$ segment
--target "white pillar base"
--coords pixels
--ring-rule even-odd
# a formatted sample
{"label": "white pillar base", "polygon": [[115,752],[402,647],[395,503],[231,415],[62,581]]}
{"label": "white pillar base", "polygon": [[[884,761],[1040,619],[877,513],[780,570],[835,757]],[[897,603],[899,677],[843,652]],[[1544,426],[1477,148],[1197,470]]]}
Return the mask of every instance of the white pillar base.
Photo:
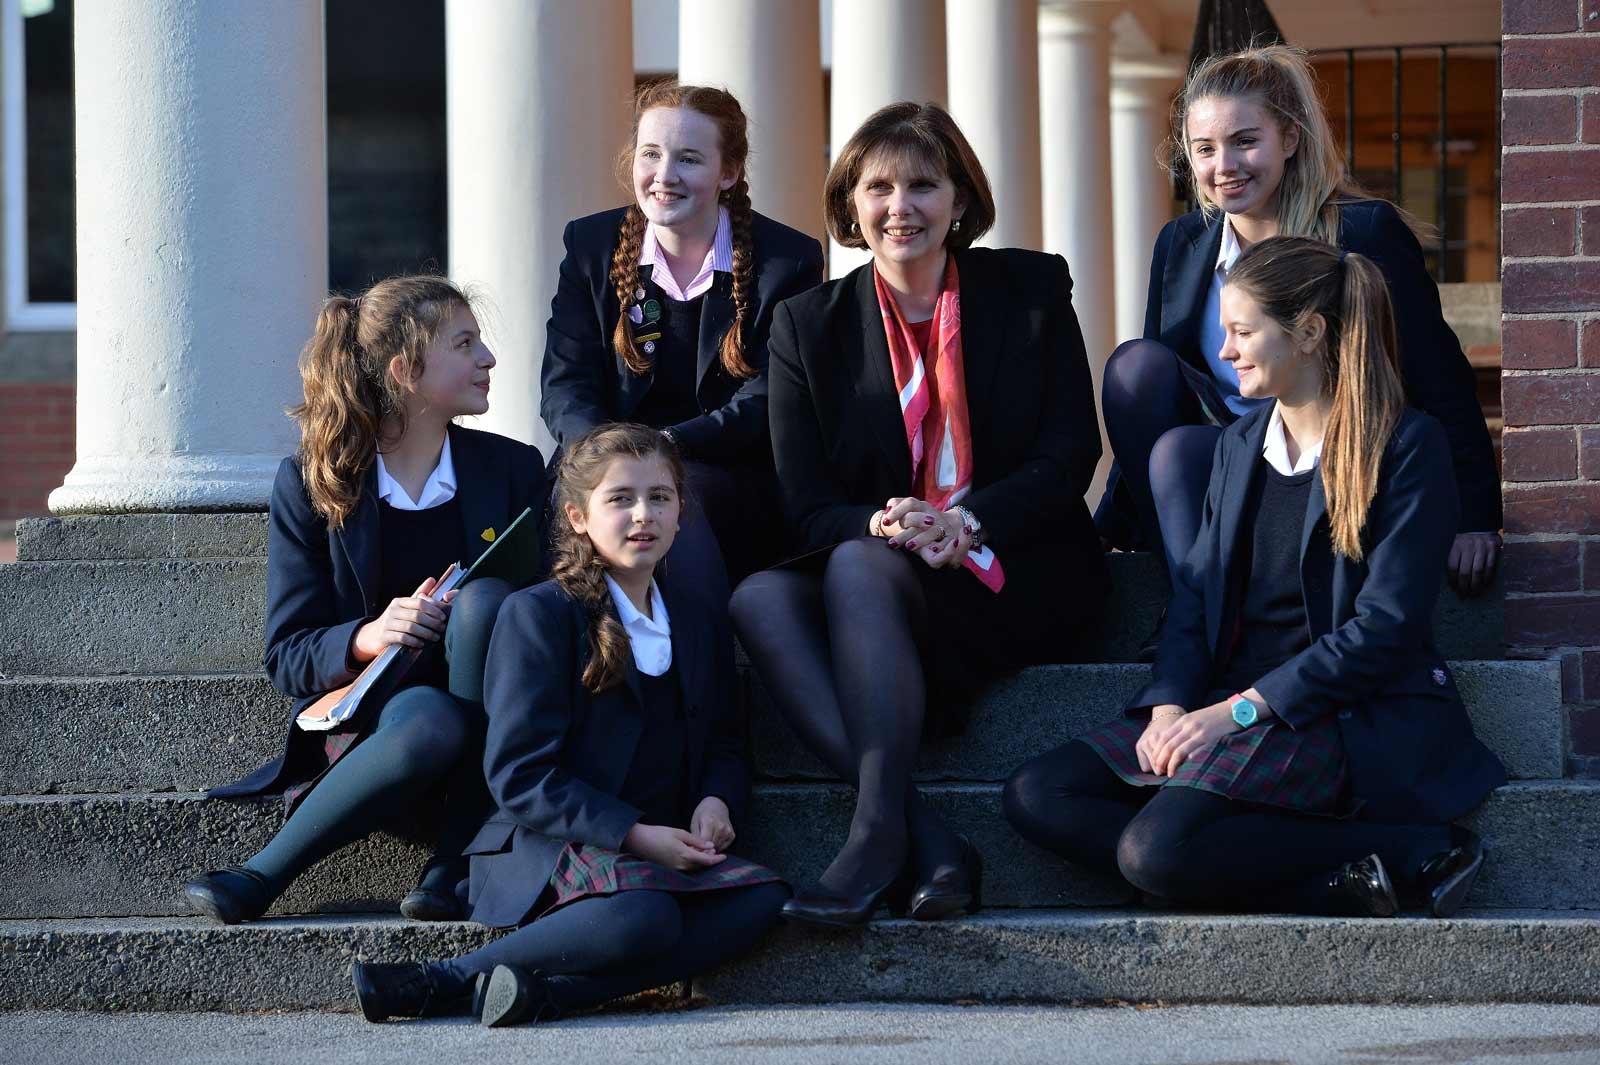
{"label": "white pillar base", "polygon": [[60,486],[49,495],[49,509],[54,515],[261,510],[268,501],[282,453],[227,455],[116,456],[80,459]]}

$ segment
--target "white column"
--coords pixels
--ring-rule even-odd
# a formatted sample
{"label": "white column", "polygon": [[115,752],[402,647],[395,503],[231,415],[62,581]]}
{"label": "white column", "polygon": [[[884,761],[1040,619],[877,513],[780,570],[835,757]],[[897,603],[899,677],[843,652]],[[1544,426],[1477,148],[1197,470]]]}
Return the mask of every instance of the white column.
{"label": "white column", "polygon": [[679,81],[725,88],[738,98],[748,118],[751,159],[748,167],[752,201],[757,210],[821,239],[824,235],[820,198],[827,160],[824,134],[819,9],[814,2],[791,0],[763,6],[751,0],[681,0],[679,7]]}
{"label": "white column", "polygon": [[320,0],[231,5],[226,18],[192,0],[149,0],[136,4],[78,4],[75,20],[78,324],[77,462],[49,503],[56,514],[261,508],[266,504],[278,461],[293,449],[296,435],[282,408],[300,398],[296,361],[326,291],[327,251],[323,20]]}
{"label": "white column", "polygon": [[628,136],[633,78],[630,0],[446,0],[446,32],[450,274],[456,281],[479,288],[489,300],[485,334],[499,361],[489,413],[480,421],[484,427],[540,446],[549,456],[553,442],[539,415],[539,376],[547,321],[559,274],[564,226],[570,219],[630,201],[631,193],[617,183],[614,163]]}
{"label": "white column", "polygon": [[1111,119],[1113,184],[1116,191],[1113,204],[1116,269],[1116,323],[1114,342],[1119,343],[1142,335],[1148,287],[1149,264],[1155,241],[1163,225],[1172,217],[1172,182],[1163,152],[1170,133],[1170,103],[1186,69],[1183,56],[1156,55],[1112,61]]}
{"label": "white column", "polygon": [[[903,100],[943,103],[946,99],[946,34],[944,0],[851,0],[834,5],[831,36],[832,81],[829,138],[833,158],[865,118],[884,105]],[[830,245],[829,275],[836,278],[869,260],[867,252]]]}
{"label": "white column", "polygon": [[991,247],[1042,248],[1037,0],[947,0],[949,109],[984,165],[997,204],[996,226],[978,243]]}
{"label": "white column", "polygon": [[[1110,21],[1122,5],[1114,0],[1047,0],[1039,15],[1044,240],[1046,249],[1065,256],[1074,281],[1073,303],[1083,334],[1094,381],[1097,409],[1104,364],[1114,346],[1114,288],[1115,266],[1112,229],[1110,106]],[[1104,456],[1087,496],[1092,505],[1099,500],[1111,456],[1101,425]]]}

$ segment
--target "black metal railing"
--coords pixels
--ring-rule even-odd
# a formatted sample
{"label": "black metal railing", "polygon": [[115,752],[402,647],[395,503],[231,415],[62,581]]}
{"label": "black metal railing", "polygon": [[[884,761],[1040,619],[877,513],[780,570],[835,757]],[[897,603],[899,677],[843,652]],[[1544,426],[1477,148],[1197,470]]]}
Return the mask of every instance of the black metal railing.
{"label": "black metal railing", "polygon": [[[1464,187],[1452,188],[1452,175],[1449,163],[1450,147],[1449,65],[1451,53],[1470,49],[1478,53],[1493,50],[1495,78],[1492,107],[1494,136],[1493,148],[1494,194],[1498,199],[1501,133],[1499,97],[1501,47],[1499,41],[1408,45],[1388,45],[1314,50],[1313,59],[1342,57],[1344,61],[1344,146],[1347,168],[1354,176],[1366,171],[1380,173],[1374,168],[1357,165],[1357,120],[1356,67],[1358,55],[1387,54],[1391,57],[1392,77],[1390,195],[1398,204],[1402,198],[1404,168],[1403,137],[1405,58],[1432,53],[1437,59],[1437,137],[1438,153],[1434,213],[1437,237],[1428,253],[1437,283],[1461,279],[1451,277],[1451,252],[1464,252],[1470,243],[1459,234],[1452,223],[1451,200],[1455,195],[1464,202],[1471,191]],[[1499,257],[1499,226],[1495,226],[1496,262]]]}

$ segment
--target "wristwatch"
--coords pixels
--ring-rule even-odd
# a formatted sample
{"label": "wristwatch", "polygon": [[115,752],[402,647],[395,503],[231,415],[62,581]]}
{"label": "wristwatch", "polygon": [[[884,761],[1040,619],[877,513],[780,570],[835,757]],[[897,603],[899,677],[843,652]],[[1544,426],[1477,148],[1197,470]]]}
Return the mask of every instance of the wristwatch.
{"label": "wristwatch", "polygon": [[964,506],[958,505],[951,509],[956,511],[971,539],[971,548],[975,550],[982,546],[984,539],[983,528],[981,523],[971,510]]}
{"label": "wristwatch", "polygon": [[1259,710],[1253,702],[1242,695],[1236,695],[1230,707],[1233,720],[1241,729],[1250,727],[1257,723],[1259,716]]}

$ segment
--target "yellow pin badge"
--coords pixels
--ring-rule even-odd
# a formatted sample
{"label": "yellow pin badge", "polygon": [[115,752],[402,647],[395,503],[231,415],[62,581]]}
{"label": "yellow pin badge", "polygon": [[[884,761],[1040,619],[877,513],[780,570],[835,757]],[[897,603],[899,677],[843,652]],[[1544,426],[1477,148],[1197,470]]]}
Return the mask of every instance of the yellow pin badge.
{"label": "yellow pin badge", "polygon": [[493,542],[496,538],[497,534],[495,528],[489,527],[484,530],[481,534],[481,539],[487,542]]}

